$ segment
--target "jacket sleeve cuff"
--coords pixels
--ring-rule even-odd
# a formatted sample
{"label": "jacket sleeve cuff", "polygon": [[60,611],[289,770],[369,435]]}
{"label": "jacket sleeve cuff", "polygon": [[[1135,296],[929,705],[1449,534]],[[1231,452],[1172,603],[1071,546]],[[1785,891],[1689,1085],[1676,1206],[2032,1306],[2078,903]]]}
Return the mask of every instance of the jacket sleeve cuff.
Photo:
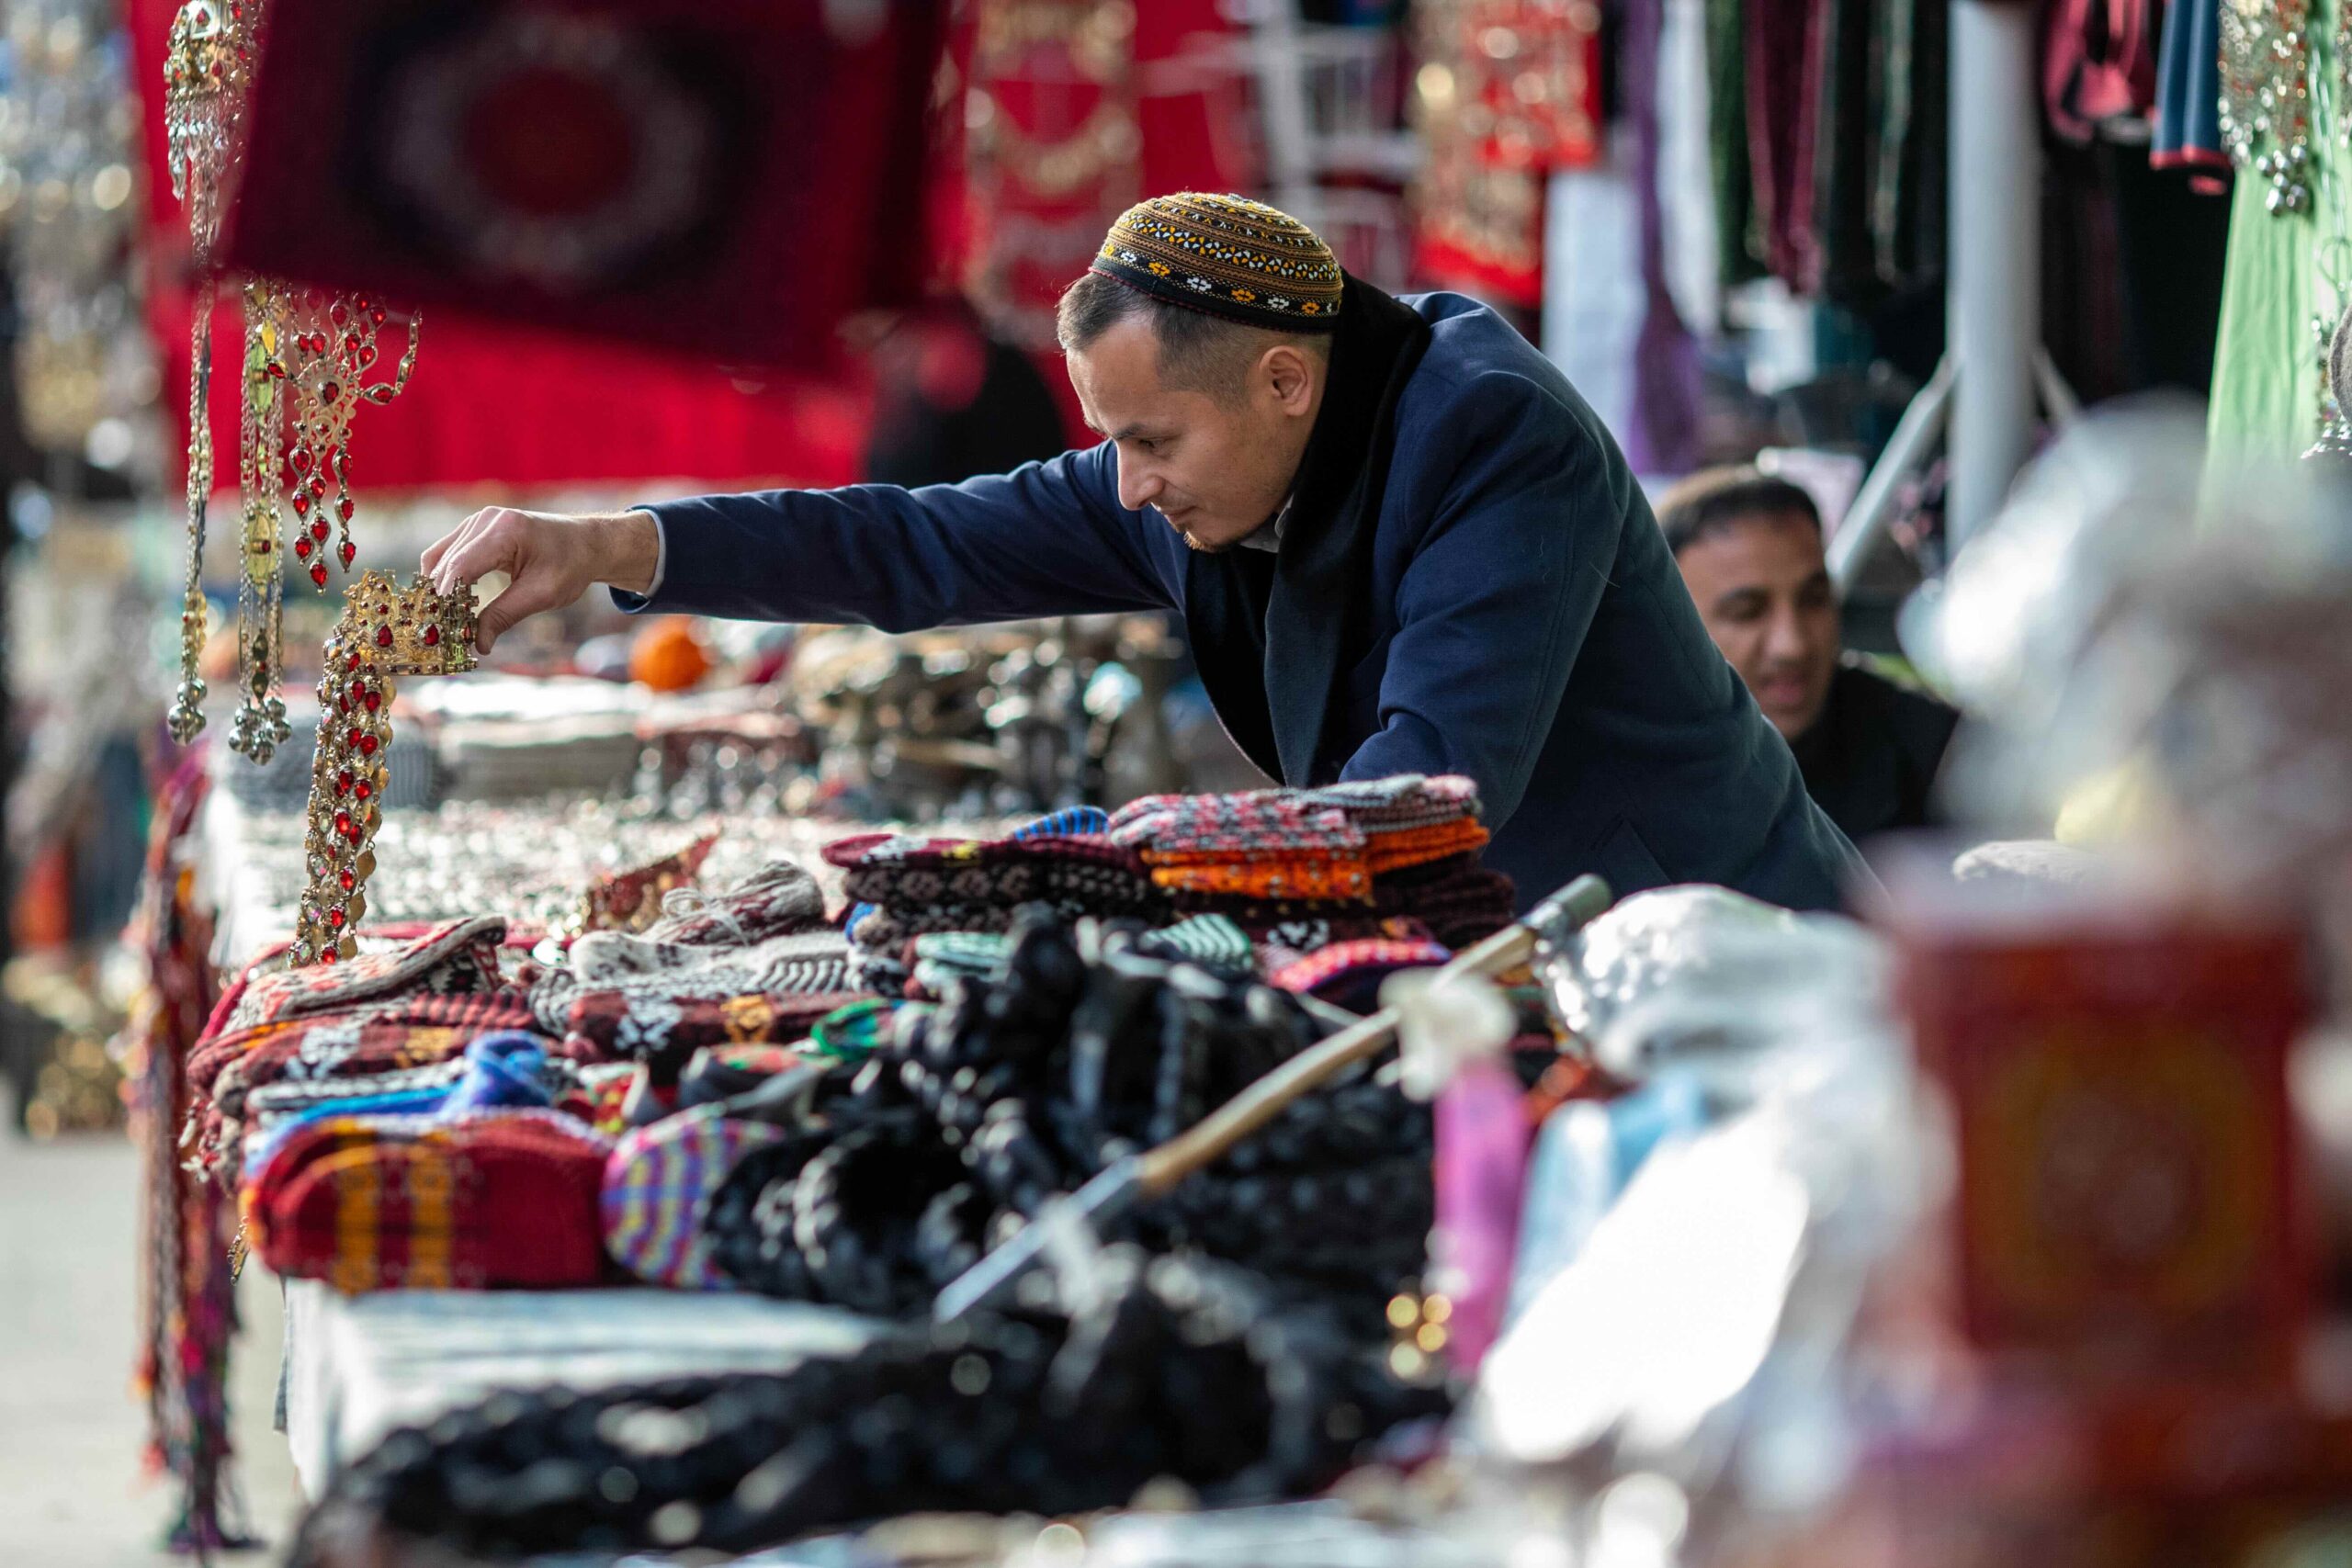
{"label": "jacket sleeve cuff", "polygon": [[667,530],[658,511],[650,507],[635,507],[628,510],[643,512],[653,519],[657,539],[657,558],[650,581],[643,593],[633,592],[615,587],[608,590],[616,608],[627,614],[638,614],[649,608],[661,592],[668,570]]}

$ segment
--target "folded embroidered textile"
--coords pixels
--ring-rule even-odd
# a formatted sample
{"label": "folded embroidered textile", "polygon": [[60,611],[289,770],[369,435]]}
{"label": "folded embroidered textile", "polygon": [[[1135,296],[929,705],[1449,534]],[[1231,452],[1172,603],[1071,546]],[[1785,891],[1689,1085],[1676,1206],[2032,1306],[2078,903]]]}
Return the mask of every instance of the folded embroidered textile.
{"label": "folded embroidered textile", "polygon": [[[725,889],[712,893],[690,887],[673,889],[663,897],[661,918],[639,933],[603,932],[586,934],[572,945],[571,961],[577,966],[582,946],[594,952],[655,952],[673,947],[751,946],[773,937],[816,930],[827,925],[822,891],[812,874],[792,861],[772,862]],[[647,955],[635,961],[639,968],[656,967],[661,961]]]}
{"label": "folded embroidered textile", "polygon": [[[1011,935],[960,931],[918,935],[912,942],[913,989],[922,999],[936,999],[957,978],[999,978],[1012,944]],[[1143,931],[1135,938],[1134,950],[1147,956],[1245,973],[1252,971],[1255,954],[1248,935],[1227,917],[1213,914],[1194,917],[1170,926]]]}
{"label": "folded embroidered textile", "polygon": [[666,1007],[763,995],[828,994],[849,989],[849,941],[841,931],[826,928],[774,935],[747,946],[652,944],[628,936],[583,937],[574,944],[569,964],[546,970],[531,987],[532,1005],[542,1027],[551,1032],[581,1032],[573,1018],[585,1002],[591,1016],[616,1016],[641,1007],[648,1017],[660,1018]]}
{"label": "folded embroidered textile", "polygon": [[1040,817],[1013,830],[1009,837],[1018,841],[1043,837],[1099,837],[1108,832],[1109,815],[1100,807],[1089,806],[1069,807]]}
{"label": "folded embroidered textile", "polygon": [[[209,1037],[191,1054],[187,1071],[191,1089],[220,1101],[285,1077],[310,1078],[379,1072],[440,1060],[459,1051],[476,1036],[494,1031],[532,1028],[534,1021],[527,995],[515,987],[460,994],[421,994],[362,1003],[332,1014],[302,1013]],[[363,1049],[395,1039],[408,1041],[401,1059]]]}
{"label": "folded embroidered textile", "polygon": [[1267,982],[1277,988],[1306,994],[1363,1013],[1375,1010],[1378,986],[1388,975],[1405,968],[1442,965],[1453,955],[1448,948],[1434,941],[1402,941],[1382,938],[1335,942],[1274,969]]}
{"label": "folded embroidered textile", "polygon": [[1345,811],[1359,828],[1371,835],[1480,814],[1480,804],[1476,783],[1463,774],[1399,774],[1379,779],[1348,781],[1297,792],[1306,799]]}
{"label": "folded embroidered textile", "polygon": [[853,863],[843,884],[851,900],[893,908],[943,905],[1014,906],[1038,900],[1074,900],[1094,914],[1151,916],[1162,910],[1165,903],[1138,856],[1104,838],[1040,838],[1025,840],[886,840],[865,851]]}
{"label": "folded embroidered textile", "polygon": [[1364,856],[1371,872],[1377,876],[1482,849],[1491,839],[1487,831],[1474,818],[1464,818],[1371,835]]}
{"label": "folded embroidered textile", "polygon": [[345,1011],[371,1003],[414,996],[456,995],[494,991],[503,985],[499,954],[508,929],[503,916],[479,916],[445,920],[390,951],[365,953],[347,961],[281,968],[250,976],[219,1033],[234,1032],[279,1019]]}
{"label": "folded embroidered textile", "polygon": [[627,1134],[616,1143],[605,1163],[599,1201],[605,1249],[615,1261],[646,1282],[689,1290],[730,1290],[738,1287],[712,1264],[699,1219],[710,1195],[747,1151],[783,1140],[785,1132],[769,1124],[729,1117],[724,1104],[696,1106]]}
{"label": "folded embroidered textile", "polygon": [[1147,857],[1217,856],[1361,852],[1365,837],[1342,811],[1306,804],[1277,790],[1242,795],[1148,796],[1129,805],[1114,817],[1110,838]]}
{"label": "folded embroidered textile", "polygon": [[410,997],[337,1015],[296,1017],[260,1026],[203,1046],[190,1063],[191,1099],[188,1122],[199,1162],[210,1166],[235,1139],[225,1132],[241,1124],[248,1094],[268,1085],[368,1077],[447,1061],[482,1033],[532,1026],[532,1016],[519,991],[469,995]]}
{"label": "folded embroidered textile", "polygon": [[1176,865],[1155,863],[1152,874],[1156,884],[1175,893],[1216,896],[1239,899],[1321,901],[1337,903],[1369,904],[1373,888],[1373,874],[1362,855],[1318,858],[1287,853],[1280,858],[1249,858]]}
{"label": "folded embroidered textile", "polygon": [[1375,881],[1374,904],[1382,912],[1411,916],[1426,922],[1440,941],[1458,950],[1510,925],[1517,917],[1516,888],[1509,875],[1479,866],[1476,854],[1460,854],[1384,875]]}
{"label": "folded embroidered textile", "polygon": [[1478,815],[1476,784],[1460,775],[1404,775],[1376,780],[1354,781],[1310,789],[1276,788],[1219,795],[1146,796],[1114,813],[1109,832],[1115,841],[1152,852],[1169,854],[1359,849],[1379,834],[1431,826]]}
{"label": "folded embroidered textile", "polygon": [[330,1118],[307,1125],[272,1158],[252,1192],[251,1222],[257,1252],[281,1276],[322,1279],[346,1293],[385,1289],[560,1288],[594,1284],[604,1271],[597,1196],[611,1140],[551,1110],[481,1112],[458,1119],[378,1117]]}
{"label": "folded embroidered textile", "polygon": [[818,1021],[809,1033],[809,1048],[837,1062],[860,1063],[876,1048],[903,1004],[893,999],[867,998],[845,1005]]}
{"label": "folded embroidered textile", "polygon": [[628,1128],[627,1109],[629,1094],[645,1070],[637,1064],[626,1062],[585,1062],[576,1066],[582,1083],[579,1097],[566,1096],[558,1101],[558,1107],[575,1114],[594,1130],[607,1136],[617,1136]]}
{"label": "folded embroidered textile", "polygon": [[[921,935],[944,932],[1001,933],[1011,930],[1015,910],[1023,906],[967,903],[900,907],[865,904],[852,910],[848,928],[852,944],[851,983],[866,992],[895,999],[904,998],[913,977],[912,942]],[[1075,920],[1094,911],[1083,898],[1063,897],[1029,901],[1065,920]]]}
{"label": "folded embroidered textile", "polygon": [[841,979],[830,991],[754,992],[723,997],[673,998],[655,993],[591,992],[574,998],[565,1014],[566,1051],[594,1059],[621,1059],[648,1065],[657,1084],[672,1086],[695,1052],[707,1046],[752,1043],[786,1044],[804,1039],[820,1019],[865,995]]}
{"label": "folded embroidered textile", "polygon": [[1476,788],[1466,778],[1406,775],[1392,779],[1354,782],[1310,790],[1274,789],[1217,795],[1145,797],[1113,816],[1112,837],[1137,851],[1156,885],[1171,892],[1181,908],[1202,908],[1201,899],[1370,904],[1384,874],[1478,850],[1489,838],[1478,821]]}
{"label": "folded embroidered textile", "polygon": [[538,1035],[511,1031],[483,1034],[469,1043],[461,1056],[429,1066],[363,1079],[331,1079],[272,1085],[247,1097],[243,1167],[246,1180],[306,1122],[326,1117],[389,1114],[452,1117],[497,1109],[555,1105],[561,1095],[580,1090],[581,1080],[572,1063],[549,1056]]}
{"label": "folded embroidered textile", "polygon": [[1434,932],[1420,920],[1406,917],[1380,917],[1365,914],[1342,917],[1293,918],[1250,929],[1261,972],[1268,975],[1334,944],[1357,941],[1435,942]]}
{"label": "folded embroidered textile", "polygon": [[[1011,930],[1017,905],[950,904],[899,908],[869,904],[854,910],[848,931],[854,947],[863,953],[888,953],[897,957],[917,936],[935,932],[1001,933]],[[1033,900],[1061,919],[1074,921],[1089,912],[1080,900],[1070,899]]]}

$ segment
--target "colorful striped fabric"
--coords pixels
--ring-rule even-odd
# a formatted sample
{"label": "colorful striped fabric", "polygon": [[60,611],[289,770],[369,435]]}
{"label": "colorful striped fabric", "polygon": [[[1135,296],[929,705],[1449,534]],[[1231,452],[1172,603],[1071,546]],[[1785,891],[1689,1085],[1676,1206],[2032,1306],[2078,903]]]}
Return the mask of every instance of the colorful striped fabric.
{"label": "colorful striped fabric", "polygon": [[689,1290],[729,1290],[735,1286],[711,1264],[700,1229],[700,1213],[708,1197],[745,1152],[783,1139],[783,1131],[763,1123],[728,1119],[721,1105],[698,1106],[624,1135],[606,1159],[599,1204],[605,1250],[620,1265],[646,1282]]}
{"label": "colorful striped fabric", "polygon": [[248,1192],[248,1212],[257,1251],[271,1269],[284,1277],[320,1278],[346,1293],[389,1289],[565,1288],[595,1284],[603,1271],[596,1195],[611,1142],[559,1111],[522,1109],[457,1119],[383,1117],[331,1118],[306,1127],[272,1159]]}
{"label": "colorful striped fabric", "polygon": [[1088,837],[1107,834],[1110,818],[1100,807],[1081,806],[1066,808],[1037,818],[1012,832],[1010,837],[1017,841],[1045,837]]}
{"label": "colorful striped fabric", "polygon": [[1336,942],[1274,969],[1267,982],[1279,989],[1313,995],[1340,1005],[1369,1012],[1380,981],[1398,969],[1442,965],[1452,956],[1448,948],[1435,942],[1375,939]]}

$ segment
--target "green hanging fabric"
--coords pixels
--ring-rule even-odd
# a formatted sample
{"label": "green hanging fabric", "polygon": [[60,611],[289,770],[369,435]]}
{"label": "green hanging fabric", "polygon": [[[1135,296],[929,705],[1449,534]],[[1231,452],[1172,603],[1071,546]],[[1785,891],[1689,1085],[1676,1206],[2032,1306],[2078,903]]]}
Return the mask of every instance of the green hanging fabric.
{"label": "green hanging fabric", "polygon": [[2275,214],[2267,207],[2268,182],[2243,169],[2233,183],[2226,268],[2209,413],[2211,471],[2222,474],[2239,465],[2296,459],[2317,437],[2324,381],[2324,338],[2314,324],[2322,316],[2331,331],[2352,279],[2352,159],[2336,136],[2343,107],[2334,103],[2335,0],[2312,0],[2308,18],[2312,118],[2308,139],[2314,168],[2309,206],[2304,211]]}
{"label": "green hanging fabric", "polygon": [[1747,82],[1745,6],[1742,0],[1705,0],[1710,158],[1714,186],[1722,284],[1727,288],[1765,276],[1767,269],[1753,196]]}
{"label": "green hanging fabric", "polygon": [[2317,430],[2320,358],[2312,330],[2317,220],[2341,224],[2340,181],[2327,181],[2314,194],[2312,212],[2274,216],[2265,206],[2266,185],[2243,176],[2234,182],[2225,276],[2209,416],[2210,451],[2216,467],[2294,458],[2312,444]]}

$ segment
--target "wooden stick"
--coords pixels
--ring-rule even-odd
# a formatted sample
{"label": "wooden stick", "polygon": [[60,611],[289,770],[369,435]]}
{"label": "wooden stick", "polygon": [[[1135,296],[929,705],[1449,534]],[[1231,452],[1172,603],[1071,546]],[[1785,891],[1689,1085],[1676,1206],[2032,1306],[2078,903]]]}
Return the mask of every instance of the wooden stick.
{"label": "wooden stick", "polygon": [[[1147,1152],[1142,1157],[1141,1181],[1146,1196],[1160,1196],[1189,1176],[1212,1164],[1305,1095],[1355,1065],[1374,1056],[1396,1038],[1400,1018],[1395,1008],[1384,1008],[1283,1063],[1185,1132]],[[1524,964],[1535,951],[1536,933],[1526,925],[1515,925],[1487,939],[1448,962],[1430,983],[1436,987],[1465,976],[1493,976]]]}

